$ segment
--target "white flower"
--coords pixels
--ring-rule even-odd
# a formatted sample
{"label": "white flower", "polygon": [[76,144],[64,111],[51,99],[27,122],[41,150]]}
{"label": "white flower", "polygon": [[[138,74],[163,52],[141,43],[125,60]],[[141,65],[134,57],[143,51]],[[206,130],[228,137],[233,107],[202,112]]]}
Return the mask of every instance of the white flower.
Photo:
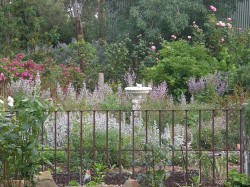
{"label": "white flower", "polygon": [[14,99],[12,97],[8,96],[7,102],[8,100],[8,106],[13,107],[14,105]]}
{"label": "white flower", "polygon": [[232,24],[228,23],[227,24],[228,29],[231,29],[232,28]]}

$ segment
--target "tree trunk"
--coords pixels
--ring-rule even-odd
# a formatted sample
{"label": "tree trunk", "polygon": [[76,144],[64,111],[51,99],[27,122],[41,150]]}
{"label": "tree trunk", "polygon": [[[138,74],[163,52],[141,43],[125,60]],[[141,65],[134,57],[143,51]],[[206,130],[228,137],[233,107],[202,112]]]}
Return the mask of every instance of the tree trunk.
{"label": "tree trunk", "polygon": [[106,30],[105,25],[105,12],[104,8],[105,0],[99,0],[99,15],[98,13],[99,17],[99,24],[100,22],[99,29],[99,38],[103,40],[105,40],[105,34]]}

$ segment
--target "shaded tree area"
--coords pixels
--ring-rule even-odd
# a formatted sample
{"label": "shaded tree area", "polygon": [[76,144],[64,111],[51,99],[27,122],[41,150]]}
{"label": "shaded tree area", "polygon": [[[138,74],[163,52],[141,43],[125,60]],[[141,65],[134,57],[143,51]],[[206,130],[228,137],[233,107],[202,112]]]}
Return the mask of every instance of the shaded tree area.
{"label": "shaded tree area", "polygon": [[10,1],[2,1],[0,11],[0,29],[1,51],[3,54],[3,56],[11,56],[15,53],[29,51],[35,51],[36,46],[51,45],[55,45],[59,40],[67,42],[74,32],[74,26],[72,30],[72,20],[65,11],[63,3],[59,1],[53,0],[14,0]]}
{"label": "shaded tree area", "polygon": [[[236,2],[241,0],[214,0],[210,1],[200,0],[194,0],[190,1],[182,0],[141,0],[137,1],[127,0],[78,0],[77,2],[82,4],[81,22],[84,32],[84,37],[85,41],[91,42],[100,38],[111,42],[114,41],[123,40],[129,34],[131,39],[136,39],[141,34],[145,40],[155,42],[159,41],[159,38],[169,39],[172,34],[182,36],[190,33],[190,24],[194,21],[201,24],[205,22],[207,18],[207,8],[212,4],[218,7],[218,17],[227,14],[235,10]],[[73,38],[77,38],[75,19],[73,13],[73,8],[74,0],[0,0],[0,44],[2,56],[12,56],[14,53],[31,50],[35,50],[35,46],[50,45],[54,45],[60,42],[69,44]]]}

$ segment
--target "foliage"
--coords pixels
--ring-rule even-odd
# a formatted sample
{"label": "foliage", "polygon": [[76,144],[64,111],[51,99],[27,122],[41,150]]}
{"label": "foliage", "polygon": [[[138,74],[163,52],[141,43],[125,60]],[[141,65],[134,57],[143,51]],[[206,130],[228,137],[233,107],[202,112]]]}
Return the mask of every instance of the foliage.
{"label": "foliage", "polygon": [[[109,165],[118,165],[119,160],[118,156],[119,146],[119,136],[118,132],[110,130],[109,129],[108,139],[108,143],[109,147],[108,148],[109,160],[106,160],[106,151],[107,147],[106,142],[106,136],[105,125],[103,130],[97,130],[95,133],[95,152],[93,149],[93,135],[92,128],[88,126],[85,126],[85,128],[86,136],[82,137],[84,138],[84,145],[83,143],[85,157],[82,159],[84,167],[87,167],[92,166],[93,168],[97,167],[94,162],[101,164],[104,164],[105,160],[107,161]],[[79,153],[72,153],[71,158],[71,165],[76,167],[78,166],[80,161],[79,158]],[[80,147],[80,137],[78,136],[72,136],[71,139],[72,147],[76,149]],[[121,165],[122,164],[125,168],[130,163],[130,159],[132,159],[127,155],[129,154],[124,154],[123,157]],[[125,148],[129,146],[129,137],[125,136],[123,136],[121,142],[122,140],[122,144],[123,148]]]}
{"label": "foliage", "polygon": [[202,102],[206,102],[213,101],[215,105],[216,104],[218,103],[220,99],[222,99],[224,95],[228,93],[228,76],[218,72],[212,75],[210,74],[206,76],[202,76],[200,79],[192,78],[189,79],[187,84],[188,84],[189,91],[192,96],[193,96],[195,100]]}
{"label": "foliage", "polygon": [[66,11],[64,9],[63,4],[59,1],[39,0],[35,1],[25,0],[14,0],[12,1],[4,2],[1,7],[0,12],[0,34],[0,45],[1,53],[6,57],[12,57],[13,54],[23,52],[28,50],[35,51],[37,46],[49,45],[53,45],[57,43],[59,39],[60,35],[57,29],[59,26],[66,28],[70,21],[67,17]]}
{"label": "foliage", "polygon": [[80,38],[79,37],[79,41],[71,44],[69,47],[70,50],[72,50],[73,54],[69,64],[78,64],[80,68],[81,72],[83,72],[85,75],[85,81],[88,86],[92,86],[91,88],[93,89],[93,85],[95,85],[97,81],[99,70],[100,72],[100,67],[98,63],[98,58],[96,49],[89,43]]}
{"label": "foliage", "polygon": [[32,81],[33,81],[36,76],[36,74],[42,70],[42,66],[35,63],[31,60],[32,61],[22,61],[23,57],[24,59],[24,54],[17,54],[14,60],[12,61],[6,58],[1,59],[0,62],[0,82],[5,81],[6,81],[10,82],[11,80],[15,81],[19,79],[26,79]]}
{"label": "foliage", "polygon": [[150,143],[145,145],[145,160],[136,160],[135,165],[146,167],[149,169],[145,174],[139,174],[138,179],[140,183],[153,185],[151,186],[155,187],[163,187],[164,183],[164,182],[170,175],[165,170],[165,166],[169,165],[170,159],[168,156],[168,152],[172,150],[171,149],[167,142],[163,141],[163,145],[161,146]]}
{"label": "foliage", "polygon": [[127,48],[127,42],[130,40],[124,40],[124,41],[113,43],[109,45],[107,44],[103,47],[105,47],[104,53],[106,57],[101,63],[105,65],[104,66],[103,72],[105,72],[106,76],[108,81],[113,82],[116,80],[117,81],[121,81],[123,77],[122,77],[128,69],[130,65],[131,62],[128,62],[129,52]]}
{"label": "foliage", "polygon": [[231,71],[233,74],[239,65],[248,63],[249,57],[248,53],[249,49],[249,38],[247,33],[240,31],[234,25],[232,18],[225,18],[221,20],[216,20],[215,14],[211,14],[207,23],[205,23],[206,29],[206,45],[212,50],[215,57],[217,58],[221,65],[218,70],[223,71]]}
{"label": "foliage", "polygon": [[[210,127],[202,127],[201,133],[199,135],[199,129],[196,127],[194,127],[193,138],[193,143],[192,147],[194,148],[198,148],[199,146],[199,141],[200,139],[200,144],[201,148],[205,149],[206,150],[210,150],[214,147],[215,149],[219,150],[224,148],[224,143],[222,137],[222,130],[216,130],[213,135],[212,128]],[[213,143],[213,139],[214,137],[214,141]]]}
{"label": "foliage", "polygon": [[130,103],[124,101],[123,98],[120,98],[119,95],[115,94],[109,94],[111,95],[107,95],[107,96],[101,104],[100,102],[100,108],[103,110],[127,110],[132,107],[131,106]]}
{"label": "foliage", "polygon": [[227,187],[245,187],[250,185],[250,179],[248,175],[247,177],[247,175],[243,173],[239,173],[236,169],[232,169],[229,173],[229,177],[227,181],[223,184]]}
{"label": "foliage", "polygon": [[218,69],[219,65],[216,59],[212,57],[207,49],[203,45],[199,44],[194,44],[192,45],[187,42],[188,41],[181,40],[173,42],[164,42],[162,51],[160,49],[161,58],[155,66],[148,68],[145,72],[145,78],[148,80],[153,80],[153,82],[158,84],[161,82],[166,81],[168,85],[169,93],[176,96],[187,92],[187,82],[190,77],[194,77],[198,78],[213,72]]}
{"label": "foliage", "polygon": [[206,1],[208,0],[203,0],[204,5],[207,7],[208,7],[212,5],[215,7],[216,7],[216,12],[215,10],[217,18],[222,18],[229,15],[230,14],[234,13],[234,12],[236,9],[237,3],[244,1],[245,0],[221,0],[223,1],[214,0]]}
{"label": "foliage", "polygon": [[58,85],[58,84],[62,87],[64,92],[65,92],[69,91],[67,89],[71,83],[76,89],[76,90],[80,88],[84,79],[84,74],[81,72],[79,67],[74,65],[66,65],[62,64],[60,65],[56,64],[50,57],[43,65],[43,70],[41,74],[42,88],[42,89],[46,89],[50,87],[52,94],[55,94],[56,89]]}
{"label": "foliage", "polygon": [[87,183],[87,186],[95,186],[104,182],[105,173],[106,173],[108,169],[107,166],[100,163],[95,163],[93,167],[94,172],[95,174],[94,176],[92,175],[91,181]]}
{"label": "foliage", "polygon": [[[55,153],[53,149],[49,147],[45,147],[43,150],[42,154],[43,160],[45,163],[50,165],[50,164],[54,162],[55,158]],[[66,160],[66,155],[65,151],[57,151],[56,154],[56,162],[59,163],[64,163]]]}
{"label": "foliage", "polygon": [[[203,4],[202,0],[190,1],[181,0],[177,1],[163,0],[141,0],[136,2],[130,1],[122,6],[123,10],[117,5],[113,8],[118,11],[114,12],[118,16],[112,19],[115,21],[120,21],[116,23],[111,22],[117,26],[118,26],[117,35],[115,32],[114,36],[123,37],[128,33],[131,33],[131,38],[135,39],[140,33],[147,42],[154,41],[155,43],[159,42],[161,37],[165,39],[169,38],[171,34],[170,33],[178,34],[182,34],[189,27],[190,21],[199,20],[203,20],[206,14],[206,9]],[[120,16],[124,15],[129,19],[121,19]]]}
{"label": "foliage", "polygon": [[236,73],[234,77],[234,82],[238,84],[243,86],[244,87],[246,91],[250,92],[250,76],[248,72],[250,71],[250,64],[248,61],[248,63],[241,66],[236,70]]}
{"label": "foliage", "polygon": [[142,35],[138,35],[134,41],[131,40],[130,35],[127,35],[125,39],[116,42],[110,43],[106,43],[102,46],[100,50],[103,50],[101,61],[100,63],[103,64],[103,72],[105,72],[107,82],[121,82],[123,86],[125,84],[124,80],[125,78],[124,76],[127,72],[132,71],[136,74],[136,80],[141,81],[143,77],[142,75],[142,71],[145,67],[149,67],[153,66],[156,62],[159,56],[156,50],[156,46],[151,42],[149,43],[142,39]]}
{"label": "foliage", "polygon": [[76,180],[72,180],[70,181],[69,181],[68,185],[71,186],[79,186],[79,184]]}
{"label": "foliage", "polygon": [[1,180],[9,180],[16,174],[18,174],[20,178],[25,180],[32,181],[35,174],[39,172],[40,168],[41,156],[39,150],[40,147],[39,136],[42,123],[44,122],[52,110],[51,103],[43,100],[38,97],[30,98],[22,97],[15,98],[13,107],[11,109],[12,112],[15,111],[12,118],[6,117],[5,112],[1,112],[0,127],[0,144],[1,154],[0,161],[7,169],[5,174],[1,176]]}

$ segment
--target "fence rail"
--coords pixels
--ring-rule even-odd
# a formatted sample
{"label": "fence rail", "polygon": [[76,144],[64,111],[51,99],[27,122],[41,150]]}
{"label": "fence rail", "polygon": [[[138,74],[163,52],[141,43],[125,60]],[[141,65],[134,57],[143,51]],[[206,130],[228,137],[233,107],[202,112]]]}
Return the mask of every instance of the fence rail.
{"label": "fence rail", "polygon": [[[78,111],[56,112],[49,120],[45,122],[42,128],[41,139],[43,146],[41,150],[47,161],[43,164],[42,168],[46,169],[49,167],[53,168],[53,175],[57,183],[63,183],[63,181],[78,180],[80,184],[83,184],[83,176],[86,169],[94,170],[96,162],[109,168],[116,166],[116,174],[119,176],[117,184],[123,183],[121,176],[125,171],[130,173],[131,177],[135,178],[148,171],[164,170],[168,173],[169,177],[166,183],[170,186],[175,183],[184,184],[189,184],[192,177],[201,177],[202,182],[215,186],[220,185],[228,178],[229,171],[235,167],[239,172],[245,172],[244,159],[243,110],[236,110],[223,109],[219,110],[154,110],[132,111]],[[52,163],[50,167],[48,160]]]}

